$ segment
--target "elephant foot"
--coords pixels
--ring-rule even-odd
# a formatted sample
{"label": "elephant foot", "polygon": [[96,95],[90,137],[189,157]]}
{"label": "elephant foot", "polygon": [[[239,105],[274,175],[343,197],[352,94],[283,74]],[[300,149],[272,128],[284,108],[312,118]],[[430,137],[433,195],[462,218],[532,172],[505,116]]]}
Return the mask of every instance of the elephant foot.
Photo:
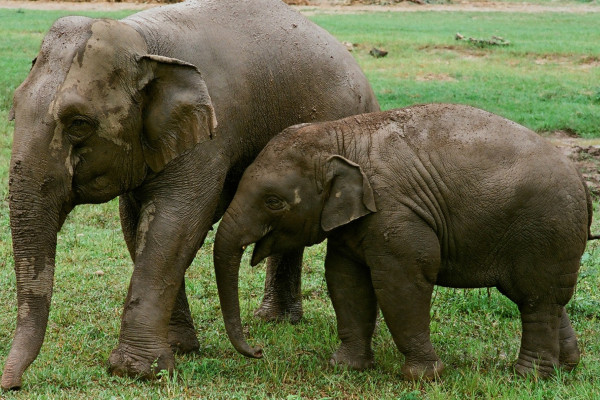
{"label": "elephant foot", "polygon": [[356,370],[365,370],[373,367],[374,363],[374,358],[372,350],[369,348],[361,352],[357,352],[355,347],[353,347],[342,344],[338,349],[331,357],[329,363],[333,366],[344,366]]}
{"label": "elephant foot", "polygon": [[158,376],[160,371],[167,371],[170,375],[173,371],[175,362],[171,348],[166,347],[152,353],[149,357],[147,349],[144,356],[139,356],[140,350],[124,344],[120,344],[111,354],[108,361],[109,365],[108,369],[111,374],[119,376],[126,376],[138,379],[154,379]]}
{"label": "elephant foot", "polygon": [[177,325],[179,326],[170,325],[167,340],[174,354],[185,354],[198,352],[200,347],[195,331],[192,327]]}
{"label": "elephant foot", "polygon": [[402,366],[401,371],[404,379],[413,381],[420,380],[425,380],[429,381],[438,379],[444,371],[444,365],[442,361],[438,359],[438,360],[422,362],[407,362]]}
{"label": "elephant foot", "polygon": [[559,365],[558,361],[549,360],[545,360],[540,357],[529,352],[525,352],[522,350],[516,363],[515,368],[516,373],[522,377],[533,376],[543,379],[549,378],[555,374],[555,370]]}
{"label": "elephant foot", "polygon": [[570,338],[560,341],[560,348],[559,363],[561,368],[566,371],[572,371],[579,363],[581,354],[575,336],[570,337]]}
{"label": "elephant foot", "polygon": [[260,307],[254,312],[255,316],[267,322],[276,321],[276,322],[283,321],[288,321],[293,324],[298,323],[301,319],[303,315],[302,304],[301,300],[295,301],[276,301],[265,296]]}

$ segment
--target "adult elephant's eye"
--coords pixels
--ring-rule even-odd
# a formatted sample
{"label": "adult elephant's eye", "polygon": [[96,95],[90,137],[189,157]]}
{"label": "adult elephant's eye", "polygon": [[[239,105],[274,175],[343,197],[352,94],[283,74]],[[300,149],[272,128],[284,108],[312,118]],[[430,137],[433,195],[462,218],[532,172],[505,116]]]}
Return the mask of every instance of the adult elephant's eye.
{"label": "adult elephant's eye", "polygon": [[270,209],[276,211],[284,209],[286,205],[285,201],[275,196],[268,196],[265,200],[265,205]]}
{"label": "adult elephant's eye", "polygon": [[79,116],[78,116],[71,119],[66,125],[66,133],[69,140],[74,144],[78,144],[89,137],[93,132],[95,128],[94,122],[88,118]]}
{"label": "adult elephant's eye", "polygon": [[74,129],[84,127],[90,123],[86,120],[82,118],[75,118],[71,123],[69,127],[70,127],[71,129],[76,128]]}

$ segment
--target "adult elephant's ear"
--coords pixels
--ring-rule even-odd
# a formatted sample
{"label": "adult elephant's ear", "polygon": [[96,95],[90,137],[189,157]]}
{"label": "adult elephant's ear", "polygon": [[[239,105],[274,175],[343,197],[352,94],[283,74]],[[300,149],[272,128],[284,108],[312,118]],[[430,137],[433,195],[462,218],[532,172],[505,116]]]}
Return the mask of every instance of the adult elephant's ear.
{"label": "adult elephant's ear", "polygon": [[139,61],[144,72],[139,84],[143,95],[143,107],[142,114],[144,130],[141,138],[145,159],[150,168],[155,172],[159,172],[172,160],[201,142],[212,138],[217,125],[215,113],[206,85],[198,69],[193,65],[183,61],[166,57],[154,55],[146,55],[141,57]]}
{"label": "adult elephant's ear", "polygon": [[338,155],[330,156],[326,161],[326,181],[324,187],[327,193],[325,202],[321,217],[321,223],[322,229],[326,232],[343,225],[377,210],[374,199],[373,191],[369,182],[366,176],[358,164]]}

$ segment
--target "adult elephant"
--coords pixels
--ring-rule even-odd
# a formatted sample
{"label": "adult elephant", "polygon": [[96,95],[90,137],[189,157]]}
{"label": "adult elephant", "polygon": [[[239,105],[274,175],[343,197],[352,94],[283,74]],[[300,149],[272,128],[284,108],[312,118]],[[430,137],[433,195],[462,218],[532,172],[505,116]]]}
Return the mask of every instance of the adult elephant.
{"label": "adult elephant", "polygon": [[[109,357],[109,369],[117,375],[152,377],[159,370],[174,369],[173,347],[186,352],[199,347],[184,290],[184,275],[212,224],[219,219],[232,197],[244,169],[273,135],[288,126],[301,122],[327,120],[379,109],[377,102],[363,73],[344,47],[329,34],[277,0],[205,0],[155,8],[118,21],[69,16],[56,21],[45,38],[28,77],[15,92],[13,112],[15,129],[10,170],[10,215],[17,282],[18,317],[15,335],[2,377],[3,389],[20,388],[22,374],[38,354],[45,334],[52,293],[57,233],[69,212],[78,204],[105,202],[119,195],[123,232],[135,266],[123,312],[119,344]],[[265,318],[301,317],[300,280],[301,251],[275,256],[269,263],[264,299],[258,313]]]}

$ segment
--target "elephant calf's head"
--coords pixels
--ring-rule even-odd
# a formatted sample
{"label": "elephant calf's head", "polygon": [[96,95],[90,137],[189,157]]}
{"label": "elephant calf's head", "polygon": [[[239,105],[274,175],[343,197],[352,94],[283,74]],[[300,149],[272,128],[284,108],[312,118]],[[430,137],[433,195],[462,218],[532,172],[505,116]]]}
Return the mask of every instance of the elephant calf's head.
{"label": "elephant calf's head", "polygon": [[[376,210],[371,186],[361,167],[343,156],[311,148],[307,138],[312,134],[318,134],[316,127],[306,126],[302,128],[292,128],[267,146],[245,173],[232,203],[232,207],[246,208],[241,214],[239,223],[242,230],[249,230],[253,227],[260,227],[259,231],[253,231],[253,237],[244,239],[245,244],[256,243],[251,263],[255,265],[269,255],[317,243],[323,240],[331,230],[349,223]],[[307,137],[302,136],[305,130]]]}
{"label": "elephant calf's head", "polygon": [[236,193],[219,226],[215,240],[214,251],[215,270],[222,310],[228,335],[235,348],[241,353],[249,357],[261,357],[261,350],[249,346],[244,340],[239,311],[238,280],[241,257],[246,246],[255,243],[251,264],[255,265],[269,255],[286,252],[322,241],[330,231],[376,211],[373,192],[368,180],[360,166],[333,151],[320,125],[291,127],[271,141],[245,172]]}

